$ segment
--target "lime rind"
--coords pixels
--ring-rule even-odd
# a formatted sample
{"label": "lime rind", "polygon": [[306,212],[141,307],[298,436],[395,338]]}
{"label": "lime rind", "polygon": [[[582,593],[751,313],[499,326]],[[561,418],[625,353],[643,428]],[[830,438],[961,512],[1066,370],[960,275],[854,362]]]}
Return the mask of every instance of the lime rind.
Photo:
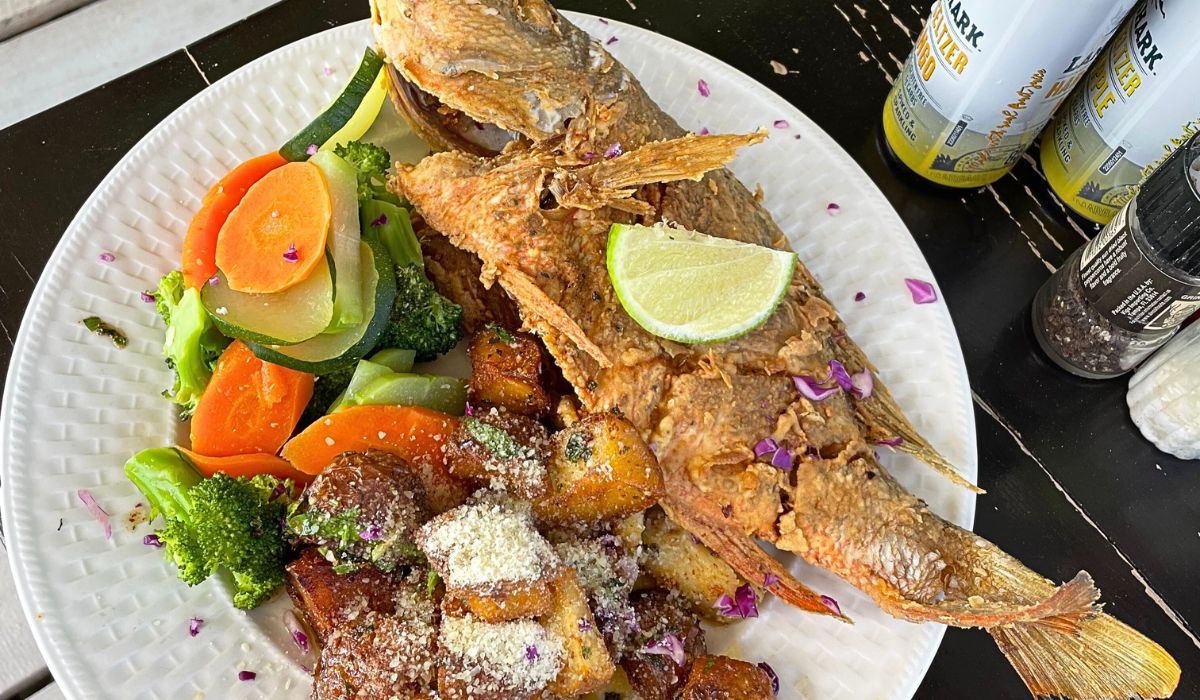
{"label": "lime rind", "polygon": [[[615,224],[610,228],[605,264],[618,299],[625,311],[643,328],[654,335],[685,344],[715,343],[743,336],[764,324],[776,310],[786,294],[794,275],[796,260],[795,254],[658,224],[653,227]],[[685,279],[704,283],[706,290],[689,291],[687,285],[669,283]],[[745,277],[749,264],[757,282],[766,281],[766,285],[739,284]],[[720,290],[732,288],[743,295],[721,296]],[[726,298],[730,303],[721,308],[720,301]]]}

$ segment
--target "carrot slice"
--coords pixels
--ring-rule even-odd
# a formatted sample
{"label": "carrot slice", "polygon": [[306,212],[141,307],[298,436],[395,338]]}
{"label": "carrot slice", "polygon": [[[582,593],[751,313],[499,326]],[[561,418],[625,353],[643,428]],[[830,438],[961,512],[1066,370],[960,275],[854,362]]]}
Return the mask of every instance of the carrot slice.
{"label": "carrot slice", "polygon": [[270,171],[251,187],[229,215],[221,229],[216,241],[216,265],[225,275],[231,288],[245,293],[273,293],[289,288],[307,277],[324,256],[332,215],[329,187],[322,172],[317,166],[307,162],[291,162]]}
{"label": "carrot slice", "polygon": [[419,473],[426,490],[430,505],[438,513],[462,504],[468,494],[466,483],[451,474],[446,460],[445,447],[458,422],[455,417],[422,407],[387,405],[365,405],[350,408],[321,418],[287,442],[280,454],[297,469],[308,474],[319,474],[342,452],[375,449],[394,454],[404,459]]}
{"label": "carrot slice", "polygon": [[283,165],[287,162],[277,151],[244,161],[223,177],[208,191],[190,225],[184,239],[181,269],[187,286],[198,288],[217,273],[216,254],[218,234],[231,212],[241,201],[249,188],[264,177],[267,173]]}
{"label": "carrot slice", "polygon": [[315,379],[312,375],[262,361],[242,341],[234,341],[221,355],[208,386],[202,395],[192,418],[191,429],[192,450],[202,455],[216,457],[262,453],[275,454],[288,439],[312,394]]}
{"label": "carrot slice", "polygon": [[181,447],[175,447],[204,477],[210,477],[218,473],[223,473],[231,477],[251,477],[262,474],[273,476],[280,479],[290,479],[303,486],[311,482],[313,477],[294,468],[289,462],[273,454],[262,453],[235,455],[223,457],[214,457],[203,455]]}

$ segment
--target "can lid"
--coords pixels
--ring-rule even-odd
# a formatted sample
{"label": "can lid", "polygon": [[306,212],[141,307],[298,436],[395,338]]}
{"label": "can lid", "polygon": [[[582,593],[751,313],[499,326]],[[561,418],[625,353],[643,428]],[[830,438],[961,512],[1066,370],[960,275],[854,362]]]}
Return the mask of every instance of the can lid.
{"label": "can lid", "polygon": [[1200,276],[1200,132],[1193,135],[1158,166],[1143,182],[1136,197],[1138,223],[1151,246],[1164,261],[1193,276]]}

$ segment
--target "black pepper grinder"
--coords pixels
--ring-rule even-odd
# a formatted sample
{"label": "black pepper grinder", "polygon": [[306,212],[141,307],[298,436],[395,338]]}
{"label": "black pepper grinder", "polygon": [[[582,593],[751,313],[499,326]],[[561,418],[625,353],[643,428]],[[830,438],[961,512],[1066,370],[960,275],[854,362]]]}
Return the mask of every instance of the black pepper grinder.
{"label": "black pepper grinder", "polygon": [[1057,272],[1045,283],[1034,299],[1032,311],[1034,332],[1043,350],[1057,365],[1081,377],[1100,379],[1115,377],[1126,373],[1166,342],[1200,305],[1200,136],[1194,134],[1145,179],[1139,191],[1095,238],[1075,252]]}

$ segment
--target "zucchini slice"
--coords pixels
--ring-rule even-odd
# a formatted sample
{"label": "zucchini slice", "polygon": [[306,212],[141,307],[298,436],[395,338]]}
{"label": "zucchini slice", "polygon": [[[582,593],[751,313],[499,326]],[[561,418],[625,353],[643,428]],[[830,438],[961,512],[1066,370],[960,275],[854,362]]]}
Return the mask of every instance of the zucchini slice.
{"label": "zucchini slice", "polygon": [[395,274],[391,260],[379,243],[368,241],[360,244],[362,259],[362,290],[365,314],[363,322],[352,328],[340,332],[322,334],[298,344],[283,345],[248,342],[249,346],[256,356],[265,361],[313,374],[325,374],[361,359],[375,346],[389,321],[396,293]]}
{"label": "zucchini slice", "polygon": [[[278,152],[288,161],[302,161],[310,158],[309,147],[321,147],[349,123],[374,85],[383,67],[383,58],[371,48],[367,48],[357,70],[337,98],[319,115],[281,148]],[[376,116],[380,109],[376,106]]]}
{"label": "zucchini slice", "polygon": [[354,328],[371,316],[363,312],[364,300],[362,278],[362,254],[360,248],[361,235],[357,194],[357,171],[348,162],[329,151],[321,151],[309,161],[324,174],[329,190],[332,211],[327,246],[335,271],[334,314],[329,331],[338,331]]}
{"label": "zucchini slice", "polygon": [[216,284],[205,284],[200,291],[201,301],[220,332],[227,336],[251,342],[279,345],[293,345],[313,338],[324,331],[333,319],[334,305],[334,283],[328,259],[326,255],[309,276],[295,285],[282,291],[268,294],[238,292],[230,288],[224,274],[218,271]]}

